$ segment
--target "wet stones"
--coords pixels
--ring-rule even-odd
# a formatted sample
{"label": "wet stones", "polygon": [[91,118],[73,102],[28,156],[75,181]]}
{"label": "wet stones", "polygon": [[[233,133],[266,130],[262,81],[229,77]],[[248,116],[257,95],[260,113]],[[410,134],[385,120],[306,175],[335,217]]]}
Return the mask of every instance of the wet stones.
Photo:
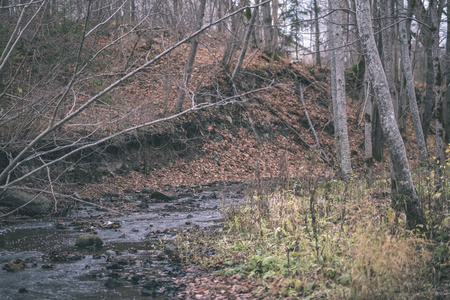
{"label": "wet stones", "polygon": [[68,228],[67,224],[63,223],[65,222],[59,221],[55,224],[55,227],[58,229],[66,229]]}
{"label": "wet stones", "polygon": [[14,272],[22,270],[24,270],[25,266],[25,264],[23,260],[22,259],[18,259],[13,262],[6,263],[2,268],[2,269],[7,271],[10,272]]}
{"label": "wet stones", "polygon": [[107,257],[114,256],[116,255],[116,251],[109,249],[105,252],[105,254]]}
{"label": "wet stones", "polygon": [[116,288],[124,285],[125,284],[122,280],[114,278],[107,278],[109,279],[105,282],[104,286],[111,289],[114,288]]}
{"label": "wet stones", "polygon": [[155,191],[153,191],[150,196],[150,199],[162,201],[169,201],[174,200],[174,198],[165,194],[161,192]]}
{"label": "wet stones", "polygon": [[94,234],[87,234],[79,237],[77,239],[75,243],[75,246],[82,248],[95,247],[101,247],[103,244],[103,240],[98,236]]}
{"label": "wet stones", "polygon": [[40,267],[45,270],[49,270],[54,268],[54,265],[52,264],[44,264]]}
{"label": "wet stones", "polygon": [[50,213],[53,208],[53,201],[48,198],[43,196],[18,190],[6,190],[0,194],[0,206],[5,206],[13,208],[20,208],[19,213],[30,216],[35,216],[43,214]]}
{"label": "wet stones", "polygon": [[67,252],[69,251],[64,252],[54,251],[50,251],[46,256],[47,259],[54,262],[64,262],[75,261],[80,260],[85,258],[85,256],[77,252]]}
{"label": "wet stones", "polygon": [[141,293],[142,296],[148,296],[156,298],[164,295],[167,297],[174,298],[178,291],[183,288],[179,286],[174,283],[174,281],[170,278],[156,278],[152,279],[148,279],[144,284]]}

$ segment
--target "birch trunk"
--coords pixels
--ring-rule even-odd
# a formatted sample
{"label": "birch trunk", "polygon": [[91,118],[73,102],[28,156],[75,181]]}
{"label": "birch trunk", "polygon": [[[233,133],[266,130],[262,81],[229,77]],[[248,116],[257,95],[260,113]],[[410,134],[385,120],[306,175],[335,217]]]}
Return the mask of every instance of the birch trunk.
{"label": "birch trunk", "polygon": [[382,128],[386,138],[394,173],[395,182],[392,183],[392,195],[394,204],[404,207],[406,214],[408,228],[413,228],[417,225],[425,223],[424,213],[414,186],[407,158],[405,147],[396,122],[389,88],[386,76],[383,70],[379,54],[378,54],[374,37],[370,15],[369,0],[356,0],[356,12],[357,22],[360,38],[363,48],[370,79],[376,96],[381,119]]}
{"label": "birch trunk", "polygon": [[[447,29],[446,52],[446,80],[445,103],[445,141],[447,144],[450,143],[450,87],[449,89],[450,83],[450,19],[448,16],[447,19]],[[450,1],[447,1],[447,12],[450,12]]]}
{"label": "birch trunk", "polygon": [[430,6],[430,12],[432,28],[434,29],[432,32],[432,61],[434,80],[434,103],[435,125],[436,165],[435,163],[435,181],[437,189],[442,187],[442,171],[441,166],[444,159],[443,152],[443,122],[442,101],[441,79],[439,57],[439,28],[440,26],[438,10],[438,5],[434,1],[430,3],[436,4]]}
{"label": "birch trunk", "polygon": [[[232,61],[236,51],[240,42],[239,37],[240,26],[242,15],[233,15],[231,19],[231,31],[230,38],[229,42],[228,42],[221,61],[226,71],[229,71],[232,64]],[[230,0],[229,4],[229,8],[231,12],[241,8],[237,6]]]}
{"label": "birch trunk", "polygon": [[261,7],[263,19],[263,23],[264,43],[264,51],[269,54],[273,54],[271,53],[272,39],[272,22],[271,11],[270,2],[268,2]]}
{"label": "birch trunk", "polygon": [[[185,70],[182,82],[179,91],[176,104],[176,112],[181,112],[183,104],[185,97],[187,87],[191,76],[196,55],[198,46],[198,38],[192,39],[192,41],[188,58],[185,66]],[[196,26],[195,31],[199,30],[202,27],[203,23],[204,11],[205,13],[206,0],[201,0],[199,9],[197,17],[197,22]]]}
{"label": "birch trunk", "polygon": [[371,186],[373,179],[373,167],[374,161],[372,147],[372,126],[373,104],[373,100],[370,94],[370,83],[369,76],[367,68],[365,68],[364,83],[364,88],[365,96],[364,100],[365,105],[364,112],[364,138],[365,160],[365,165],[366,179],[368,186]]}
{"label": "birch trunk", "polygon": [[388,82],[389,89],[393,103],[394,110],[396,119],[398,122],[398,97],[394,79],[394,54],[393,50],[394,34],[394,28],[392,19],[393,15],[391,8],[391,0],[381,0],[380,2],[381,18],[384,18],[384,22],[381,22],[382,26],[381,37],[382,35],[382,48],[383,64],[385,72]]}
{"label": "birch trunk", "polygon": [[[401,60],[402,68],[406,83],[406,92],[408,100],[415,132],[417,143],[420,161],[422,164],[426,164],[428,157],[427,149],[421,123],[419,110],[418,108],[414,84],[414,78],[411,65],[411,58],[410,60],[408,41],[406,26],[406,21],[402,19],[399,23],[399,32],[400,46]],[[401,8],[400,12],[401,14],[400,18],[406,17],[406,10]]]}
{"label": "birch trunk", "polygon": [[314,45],[315,47],[314,52],[315,50],[315,61],[316,65],[320,66],[321,64],[320,45],[320,36],[319,19],[319,15],[320,9],[318,5],[317,0],[314,0],[314,29],[315,27],[314,33],[315,41]]}
{"label": "birch trunk", "polygon": [[272,16],[273,20],[272,35],[272,59],[275,57],[278,51],[278,18],[278,13],[279,5],[278,0],[273,0],[272,3]]}
{"label": "birch trunk", "polygon": [[[256,7],[255,7],[252,14],[247,31],[246,31],[243,44],[239,58],[234,70],[233,71],[231,79],[234,80],[236,77],[241,71],[243,63],[246,53],[250,39],[256,20],[258,7]],[[255,1],[256,6],[259,4],[259,0]]]}
{"label": "birch trunk", "polygon": [[[344,180],[349,178],[351,171],[351,165],[349,144],[347,123],[346,104],[345,79],[344,68],[344,58],[343,51],[345,39],[342,28],[339,24],[342,22],[341,11],[337,10],[331,13],[331,22],[329,23],[330,33],[330,46],[332,50],[330,54],[332,99],[333,103],[333,112],[335,131],[335,137],[336,151],[340,168],[340,174]],[[338,3],[333,0],[329,0],[329,6],[332,11],[338,8]]]}

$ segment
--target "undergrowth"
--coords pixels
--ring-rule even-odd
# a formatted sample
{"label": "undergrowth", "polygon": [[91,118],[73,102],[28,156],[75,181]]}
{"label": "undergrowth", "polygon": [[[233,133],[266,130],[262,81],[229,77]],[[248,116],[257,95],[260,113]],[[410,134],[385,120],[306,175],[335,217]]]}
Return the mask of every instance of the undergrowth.
{"label": "undergrowth", "polygon": [[[443,234],[446,230],[443,223],[433,225],[435,237],[431,238],[427,233],[407,231],[405,217],[393,210],[390,205],[387,180],[380,179],[370,189],[361,181],[340,182],[332,181],[320,184],[310,181],[304,184],[291,184],[270,193],[257,190],[239,206],[229,206],[224,213],[227,218],[223,228],[206,231],[196,231],[177,237],[176,244],[179,257],[188,262],[197,262],[207,268],[217,270],[219,275],[238,274],[243,277],[250,277],[263,286],[258,292],[258,297],[292,297],[306,299],[432,299],[437,281],[448,278],[449,246],[448,235]],[[441,232],[441,240],[436,239],[437,231]],[[427,210],[427,216],[434,214]]]}

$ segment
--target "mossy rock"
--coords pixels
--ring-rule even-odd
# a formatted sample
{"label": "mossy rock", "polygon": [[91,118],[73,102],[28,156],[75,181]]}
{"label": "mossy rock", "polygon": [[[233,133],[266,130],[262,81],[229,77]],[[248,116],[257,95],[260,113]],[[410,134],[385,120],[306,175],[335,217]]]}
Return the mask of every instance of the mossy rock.
{"label": "mossy rock", "polygon": [[17,259],[13,262],[10,262],[5,264],[2,269],[7,271],[9,272],[13,272],[20,271],[25,269],[25,264],[22,259]]}
{"label": "mossy rock", "polygon": [[75,245],[75,246],[83,248],[90,247],[101,247],[103,244],[104,243],[102,239],[98,236],[94,234],[85,234],[87,235],[83,235],[77,238]]}
{"label": "mossy rock", "polygon": [[153,191],[150,196],[151,199],[159,200],[164,201],[169,201],[174,200],[174,197],[169,196],[161,192],[155,191]]}

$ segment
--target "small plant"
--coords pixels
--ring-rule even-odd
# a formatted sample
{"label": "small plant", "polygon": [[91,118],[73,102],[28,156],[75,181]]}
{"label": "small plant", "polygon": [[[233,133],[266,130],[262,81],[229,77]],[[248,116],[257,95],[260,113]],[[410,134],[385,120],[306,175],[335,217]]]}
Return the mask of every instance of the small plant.
{"label": "small plant", "polygon": [[[208,267],[214,267],[222,275],[238,274],[242,277],[249,277],[266,287],[265,291],[257,297],[275,297],[287,296],[308,298],[347,299],[404,299],[428,297],[437,277],[447,277],[449,245],[444,223],[434,229],[434,236],[441,239],[439,243],[432,242],[423,233],[405,230],[405,217],[393,209],[390,202],[388,181],[380,177],[368,190],[364,182],[352,179],[348,182],[333,181],[317,184],[314,179],[302,184],[292,182],[285,188],[278,188],[273,192],[262,193],[258,190],[251,194],[241,206],[235,206],[226,212],[227,218],[223,228],[206,238],[198,232],[179,237],[178,246],[180,253],[186,260],[193,259]],[[207,247],[215,247],[214,255],[202,255]]]}

